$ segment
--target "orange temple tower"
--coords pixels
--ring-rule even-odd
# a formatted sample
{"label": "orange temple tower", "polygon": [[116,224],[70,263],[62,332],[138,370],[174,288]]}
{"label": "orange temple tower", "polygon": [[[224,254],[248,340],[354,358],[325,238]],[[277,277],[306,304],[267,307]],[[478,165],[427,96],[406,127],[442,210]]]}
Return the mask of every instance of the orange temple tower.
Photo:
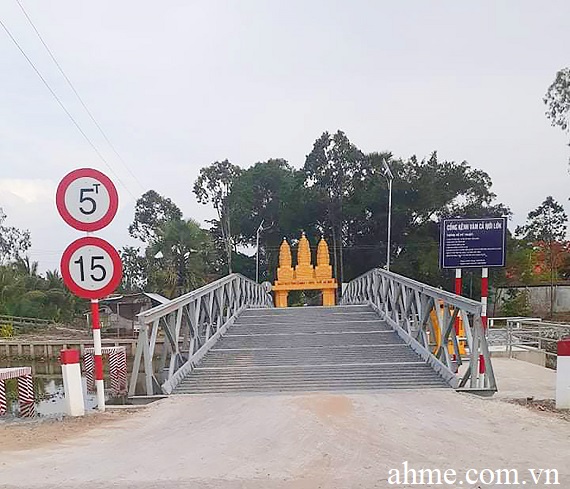
{"label": "orange temple tower", "polygon": [[337,284],[336,279],[333,279],[328,246],[322,237],[317,248],[317,266],[312,266],[310,244],[304,232],[299,241],[297,252],[297,264],[293,270],[291,249],[285,237],[282,243],[279,254],[279,265],[277,271],[277,279],[272,288],[275,294],[275,302],[277,307],[288,307],[288,295],[291,290],[322,290],[323,306],[335,306]]}

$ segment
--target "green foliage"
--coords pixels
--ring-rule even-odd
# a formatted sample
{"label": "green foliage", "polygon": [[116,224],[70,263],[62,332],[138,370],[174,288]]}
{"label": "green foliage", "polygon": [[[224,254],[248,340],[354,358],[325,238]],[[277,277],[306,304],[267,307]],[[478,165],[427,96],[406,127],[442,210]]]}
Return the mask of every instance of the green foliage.
{"label": "green foliage", "polygon": [[194,185],[193,190],[198,201],[203,204],[212,203],[218,215],[218,228],[225,247],[227,262],[228,272],[232,274],[232,253],[234,250],[232,239],[230,209],[228,200],[233,184],[239,176],[241,172],[240,168],[231,164],[227,159],[220,162],[217,161],[208,166],[201,169],[200,174]]}
{"label": "green foliage", "polygon": [[525,225],[517,227],[515,234],[529,242],[533,242],[544,241],[548,243],[555,241],[561,241],[565,239],[568,218],[562,206],[554,200],[552,196],[548,196],[539,207],[529,213],[527,217],[527,221]]}
{"label": "green foliage", "polygon": [[123,268],[123,274],[121,286],[122,290],[126,292],[140,292],[146,290],[148,281],[147,269],[148,265],[148,261],[146,257],[141,255],[139,247],[125,246],[120,252]]}
{"label": "green foliage", "polygon": [[512,288],[505,291],[506,296],[503,300],[501,308],[502,315],[511,317],[515,317],[519,316],[526,317],[530,316],[532,313],[528,292],[525,290],[519,290]]}
{"label": "green foliage", "polygon": [[120,252],[123,265],[123,278],[120,290],[126,292],[152,291],[160,293],[168,297],[175,297],[203,285],[219,270],[219,255],[214,246],[212,236],[208,231],[202,229],[196,221],[181,219],[181,212],[172,201],[151,190],[137,200],[134,222],[129,229],[136,231],[138,237],[145,240],[147,244],[144,250],[139,247],[126,246]]}
{"label": "green foliage", "polygon": [[[256,245],[256,231],[263,220],[263,227],[260,237],[260,280],[272,279],[272,272],[277,268],[278,250],[284,236],[298,237],[303,229],[310,235],[318,236],[321,232],[313,232],[312,228],[319,218],[318,204],[311,200],[310,191],[303,186],[304,176],[293,168],[284,159],[271,159],[265,162],[259,162],[241,173],[233,185],[229,200],[235,242],[241,245]],[[234,271],[240,271],[236,262]],[[254,267],[252,277],[256,277]],[[213,231],[218,232],[215,225]]]}
{"label": "green foliage", "polygon": [[365,154],[354,145],[341,130],[333,134],[325,132],[316,140],[301,169],[296,171],[286,160],[274,159],[257,163],[245,170],[238,171],[226,160],[202,169],[194,188],[200,203],[212,202],[220,219],[212,221],[212,233],[216,247],[221,250],[227,243],[226,235],[230,230],[223,222],[222,215],[231,217],[231,241],[239,245],[255,246],[257,227],[264,221],[260,242],[260,278],[272,280],[277,266],[279,246],[284,236],[293,244],[303,230],[314,246],[322,234],[328,240],[335,276],[346,282],[371,268],[385,265],[388,192],[383,161],[387,161],[395,176],[393,184],[392,239],[391,255],[395,271],[437,286],[451,286],[451,277],[441,271],[438,262],[439,220],[445,217],[490,217],[507,216],[511,213],[506,206],[496,203],[489,174],[471,167],[467,162],[440,161],[435,151],[428,159],[419,160],[414,156],[406,160],[395,159],[390,152]]}
{"label": "green foliage", "polygon": [[198,223],[190,219],[186,221],[182,220],[176,220],[165,223],[160,229],[156,240],[147,251],[147,259],[151,261],[151,269],[154,273],[149,274],[149,285],[152,290],[157,290],[169,297],[174,297],[204,285],[209,272],[209,263],[216,260],[211,237],[208,232],[200,228]]}
{"label": "green foliage", "polygon": [[0,322],[0,338],[12,338],[14,335],[14,328],[12,323],[10,322]]}
{"label": "green foliage", "polygon": [[303,169],[305,186],[313,190],[313,201],[321,203],[320,207],[326,209],[325,219],[326,231],[330,230],[333,243],[333,263],[334,269],[341,282],[344,280],[344,263],[343,250],[347,235],[348,218],[345,207],[354,196],[358,183],[365,179],[367,165],[367,161],[364,155],[348,138],[345,133],[339,130],[334,136],[325,131],[315,142],[312,151],[307,155]]}
{"label": "green foliage", "polygon": [[168,198],[162,196],[153,190],[149,190],[138,199],[136,203],[134,221],[129,227],[129,234],[134,238],[139,239],[145,243],[150,243],[156,238],[156,234],[161,225],[172,220],[180,220],[182,217],[182,213],[178,207]]}
{"label": "green foliage", "polygon": [[0,314],[46,319],[50,319],[59,322],[71,321],[75,315],[84,309],[84,302],[70,293],[65,287],[57,271],[47,271],[45,277],[37,273],[37,262],[30,262],[27,258],[17,262],[0,266]]}
{"label": "green foliage", "polygon": [[14,227],[4,226],[3,224],[7,217],[0,206],[0,265],[16,260],[20,259],[31,246],[30,232],[26,230],[21,230]]}
{"label": "green foliage", "polygon": [[569,133],[570,111],[570,68],[564,68],[557,72],[555,79],[548,89],[543,100],[547,107],[546,116],[550,120],[553,127],[559,126],[565,133]]}
{"label": "green foliage", "polygon": [[388,189],[384,175],[382,161],[387,161],[395,177],[393,183],[392,238],[392,270],[436,286],[451,286],[451,278],[441,272],[438,262],[439,222],[444,217],[491,217],[508,215],[510,210],[501,204],[494,203],[495,195],[490,191],[491,179],[486,173],[472,168],[465,162],[440,161],[435,152],[429,158],[420,161],[414,156],[407,161],[394,159],[390,153],[374,153],[367,155],[367,163],[363,170],[365,177],[356,181],[353,195],[345,204],[347,226],[345,246],[347,250],[346,259],[347,280],[373,267],[385,264],[386,250]]}
{"label": "green foliage", "polygon": [[557,72],[555,79],[549,87],[543,100],[547,107],[546,115],[551,121],[552,126],[558,126],[564,131],[568,131],[570,111],[570,68],[564,68]]}

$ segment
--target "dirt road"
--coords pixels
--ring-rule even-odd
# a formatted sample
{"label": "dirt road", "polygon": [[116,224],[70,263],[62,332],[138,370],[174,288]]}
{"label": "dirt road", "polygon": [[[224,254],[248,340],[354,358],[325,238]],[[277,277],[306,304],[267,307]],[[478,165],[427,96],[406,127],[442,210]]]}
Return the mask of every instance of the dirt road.
{"label": "dirt road", "polygon": [[[0,450],[0,488],[108,488],[113,487],[145,489],[212,488],[239,488],[268,489],[289,487],[311,489],[409,487],[387,483],[391,468],[401,468],[405,460],[414,468],[455,469],[459,474],[469,468],[516,469],[528,479],[528,468],[553,468],[559,470],[561,487],[570,487],[570,424],[547,413],[537,413],[523,407],[496,400],[484,400],[449,390],[387,391],[362,394],[179,396],[160,401],[139,412],[113,417],[109,423],[98,423],[72,437],[63,437],[53,443],[42,442],[35,448]],[[459,487],[479,487],[465,483]]]}

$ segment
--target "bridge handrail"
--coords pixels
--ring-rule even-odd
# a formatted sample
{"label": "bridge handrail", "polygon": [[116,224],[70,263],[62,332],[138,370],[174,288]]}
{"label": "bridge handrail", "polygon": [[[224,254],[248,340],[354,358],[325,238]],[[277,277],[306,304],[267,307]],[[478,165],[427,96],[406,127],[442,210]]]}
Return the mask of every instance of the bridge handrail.
{"label": "bridge handrail", "polygon": [[[376,267],[350,282],[343,293],[341,304],[370,304],[379,314],[398,334],[407,343],[453,387],[459,389],[492,393],[497,390],[488,346],[481,318],[482,307],[480,303]],[[457,318],[461,318],[465,332],[465,338],[458,337],[455,326]],[[460,341],[466,343],[467,356],[461,354]]]}
{"label": "bridge handrail", "polygon": [[[213,282],[179,297],[138,314],[140,329],[129,388],[129,397],[135,394],[141,362],[144,370],[146,395],[152,395],[160,392],[170,394],[182,379],[186,376],[246,307],[273,307],[273,301],[269,292],[264,286],[249,279],[240,274],[234,273]],[[160,331],[164,336],[163,350],[158,360],[154,359],[156,342]]]}

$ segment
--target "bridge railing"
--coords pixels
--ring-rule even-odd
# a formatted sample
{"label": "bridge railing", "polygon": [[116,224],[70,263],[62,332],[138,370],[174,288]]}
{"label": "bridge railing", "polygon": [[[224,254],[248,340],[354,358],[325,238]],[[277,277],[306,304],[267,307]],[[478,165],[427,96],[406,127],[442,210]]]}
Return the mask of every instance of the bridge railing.
{"label": "bridge railing", "polygon": [[[273,307],[273,300],[268,290],[263,286],[239,274],[231,274],[196,290],[141,313],[138,317],[140,329],[129,388],[129,396],[135,395],[140,368],[142,363],[145,379],[144,391],[149,395],[160,393],[170,394],[174,389],[228,328],[246,307]],[[159,336],[165,337],[161,354],[155,358],[155,346]]]}
{"label": "bridge railing", "polygon": [[[342,304],[370,304],[379,314],[397,333],[405,341],[455,389],[492,393],[497,390],[490,354],[481,319],[481,304],[477,302],[427,285],[382,269],[374,269],[350,282],[343,294]],[[465,337],[459,337],[456,331],[456,324],[459,317],[465,332]]]}

